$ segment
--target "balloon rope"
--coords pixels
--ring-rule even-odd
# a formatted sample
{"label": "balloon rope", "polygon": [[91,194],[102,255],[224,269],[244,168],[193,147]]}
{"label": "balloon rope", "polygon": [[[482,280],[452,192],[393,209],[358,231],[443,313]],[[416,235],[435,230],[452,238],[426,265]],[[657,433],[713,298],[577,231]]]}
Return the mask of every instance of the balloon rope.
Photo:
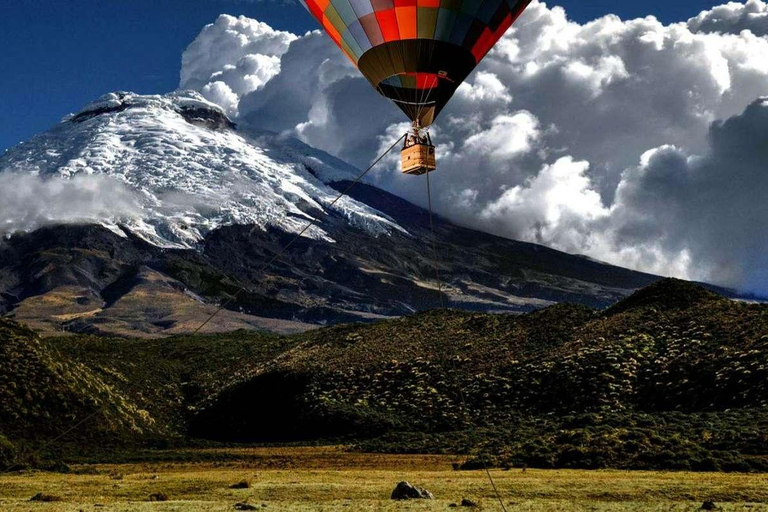
{"label": "balloon rope", "polygon": [[[403,135],[383,153],[345,189],[337,195],[335,199],[327,206],[327,210],[331,208],[345,196],[388,154],[407,136]],[[314,225],[314,220],[310,220],[305,227],[267,261],[259,269],[256,273],[257,275],[263,272],[302,236],[308,229]],[[236,293],[226,301],[219,306],[191,335],[195,335],[202,329],[219,313],[225,308],[237,299],[237,298],[244,290],[241,286]]]}
{"label": "balloon rope", "polygon": [[[437,251],[433,217],[432,197],[430,179],[430,172],[427,172],[427,192],[429,215],[429,222],[431,235],[433,255],[433,262],[436,276],[438,283],[438,291],[441,308],[445,308],[443,293],[443,287],[438,265],[439,257],[439,252]],[[482,464],[496,498],[503,512],[508,512],[485,459],[481,457]],[[470,422],[469,417],[469,412],[463,390],[463,386],[457,383],[457,388],[462,405],[465,417],[465,421]],[[453,360],[449,358],[452,368],[450,373],[456,377],[458,376],[458,368]]]}
{"label": "balloon rope", "polygon": [[443,287],[438,264],[439,254],[437,251],[433,217],[432,198],[430,180],[430,172],[426,172],[428,206],[429,212],[429,223],[431,235],[431,241],[433,256],[433,261],[435,273],[438,285],[438,292],[441,308],[445,308],[443,293]]}
{"label": "balloon rope", "polygon": [[[366,175],[407,136],[403,135],[383,153],[347,187],[341,192],[336,197],[327,207],[329,209],[350,192],[362,179]],[[88,422],[103,411],[98,408],[63,431],[52,440],[43,443],[40,447],[33,451],[31,455],[38,455],[45,449]],[[258,269],[257,275],[264,271],[292,245],[313,225],[315,221],[309,221],[306,226],[264,264]],[[235,300],[244,289],[240,287],[232,297],[223,303],[196,329],[189,336],[194,336],[210,322],[214,317]],[[22,454],[17,454],[13,465],[6,471],[11,471],[17,468],[21,468],[25,465],[20,461]],[[138,388],[140,382],[135,382],[123,389],[124,394]],[[78,335],[87,325],[73,333]]]}

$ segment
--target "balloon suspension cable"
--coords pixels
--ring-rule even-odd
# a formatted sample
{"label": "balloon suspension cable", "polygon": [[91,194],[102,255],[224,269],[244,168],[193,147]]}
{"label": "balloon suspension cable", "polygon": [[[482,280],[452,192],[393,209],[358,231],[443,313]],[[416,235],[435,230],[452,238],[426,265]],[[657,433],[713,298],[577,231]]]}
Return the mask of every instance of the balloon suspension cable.
{"label": "balloon suspension cable", "polygon": [[[338,194],[332,202],[327,205],[328,211],[345,196],[388,154],[407,136],[403,135],[399,138],[385,151],[349,185]],[[38,455],[44,450],[91,420],[104,411],[99,408],[70,426],[50,441],[45,442],[30,455]],[[272,257],[259,268],[257,274],[262,273],[273,263],[305,233],[314,225],[314,220],[308,221],[307,225],[286,244],[279,249]],[[193,336],[197,334],[226,307],[236,300],[239,295],[244,291],[244,287],[239,287],[235,294],[223,303],[202,323],[188,336]],[[7,471],[11,471],[25,466],[20,459],[23,454],[17,454],[14,463]],[[133,382],[123,389],[124,393],[139,389],[139,385],[145,382]],[[84,324],[82,328],[70,332],[74,334],[80,334],[89,324]]]}
{"label": "balloon suspension cable", "polygon": [[431,236],[431,241],[433,256],[433,264],[438,287],[438,295],[441,309],[445,309],[445,303],[443,293],[443,286],[440,273],[438,261],[439,259],[439,254],[437,250],[436,241],[433,218],[432,196],[431,191],[430,172],[426,173],[429,219],[429,224]]}
{"label": "balloon suspension cable", "polygon": [[[435,232],[433,218],[433,210],[431,189],[430,172],[426,172],[428,207],[434,270],[438,285],[438,295],[441,309],[445,309],[445,297],[443,291],[443,284],[439,269],[439,257],[440,253],[437,250]],[[508,512],[500,492],[496,484],[485,459],[481,457],[481,462],[495,496],[503,512]],[[465,417],[465,422],[471,422],[462,384],[455,382],[464,413]],[[459,375],[457,366],[453,359],[448,359],[451,365],[450,374],[454,376],[454,380]],[[438,360],[438,364],[443,367],[443,371],[447,370]],[[418,125],[417,121],[414,121],[414,128]]]}

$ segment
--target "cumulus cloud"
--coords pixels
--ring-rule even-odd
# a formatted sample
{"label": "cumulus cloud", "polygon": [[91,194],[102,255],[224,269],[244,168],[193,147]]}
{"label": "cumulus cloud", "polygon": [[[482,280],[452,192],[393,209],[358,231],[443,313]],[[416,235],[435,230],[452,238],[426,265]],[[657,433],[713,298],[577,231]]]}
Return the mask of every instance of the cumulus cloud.
{"label": "cumulus cloud", "polygon": [[690,20],[688,24],[692,31],[701,32],[713,32],[738,34],[746,29],[757,35],[768,35],[768,4],[760,0],[749,0],[745,3],[731,2],[700,13],[697,17]]}
{"label": "cumulus cloud", "polygon": [[[748,185],[742,189],[712,188],[707,201],[668,187],[685,179],[689,187],[703,189],[719,174],[744,173],[742,180],[756,185],[758,178],[750,167],[726,160],[722,142],[725,119],[749,119],[762,103],[750,104],[768,93],[768,39],[765,28],[766,2],[754,0],[715,7],[688,21],[665,25],[652,16],[627,21],[611,15],[583,24],[570,21],[564,9],[535,1],[457,92],[431,133],[438,146],[439,172],[435,180],[435,205],[440,213],[457,222],[502,235],[541,243],[648,271],[741,286],[768,291],[759,269],[768,265],[759,253],[725,235],[742,231],[767,250],[766,241],[752,220],[740,225],[745,215],[721,215],[710,219],[711,225],[695,230],[692,219],[715,207],[731,213],[753,199]],[[238,122],[300,136],[304,141],[363,168],[407,128],[399,111],[376,93],[324,35],[314,32],[292,40],[280,59],[280,71],[250,92],[235,92],[236,78],[227,78],[233,100],[222,87],[222,103],[238,103]],[[424,187],[397,172],[397,155],[391,155],[373,179],[379,186],[424,205]],[[656,199],[663,189],[668,196],[660,206]],[[209,68],[186,59],[185,66]]]}
{"label": "cumulus cloud", "polygon": [[538,126],[538,119],[528,112],[522,112],[512,115],[499,115],[491,121],[491,126],[486,130],[477,132],[469,137],[464,143],[464,147],[467,151],[486,155],[493,159],[504,161],[529,151],[540,137]]}
{"label": "cumulus cloud", "polygon": [[643,247],[648,240],[654,240],[665,257],[686,254],[691,257],[685,273],[712,281],[728,283],[757,292],[768,290],[768,230],[765,223],[768,218],[768,203],[765,199],[768,185],[768,97],[753,102],[742,114],[713,124],[710,131],[708,152],[701,156],[691,155],[684,150],[668,146],[654,149],[644,155],[640,165],[627,171],[617,191],[617,198],[610,215],[613,251],[625,247]]}
{"label": "cumulus cloud", "polygon": [[602,204],[600,196],[592,187],[592,183],[586,174],[590,165],[583,161],[576,162],[570,157],[562,157],[554,163],[546,166],[534,177],[529,179],[526,183],[507,190],[496,200],[486,205],[481,213],[481,218],[492,224],[501,220],[505,223],[504,229],[525,239],[567,247],[575,253],[584,249],[583,232],[589,232],[588,224],[607,217],[608,211]]}
{"label": "cumulus cloud", "polygon": [[47,225],[89,223],[105,223],[115,226],[129,219],[141,218],[141,208],[134,194],[123,183],[104,175],[78,174],[69,179],[57,177],[44,178],[31,173],[13,172],[0,173],[0,236],[5,236],[20,231],[31,231]]}
{"label": "cumulus cloud", "polygon": [[182,89],[190,89],[199,91],[208,99],[221,105],[233,117],[237,117],[239,98],[258,89],[280,72],[280,59],[296,36],[288,32],[274,30],[267,24],[241,16],[237,18],[229,15],[222,15],[213,23],[206,26],[183,53],[180,85]]}
{"label": "cumulus cloud", "polygon": [[546,167],[526,183],[507,190],[495,201],[485,206],[481,216],[488,228],[501,225],[505,232],[574,252],[586,253],[636,268],[729,284],[756,292],[768,291],[768,231],[765,226],[768,215],[768,203],[764,199],[768,186],[768,97],[752,103],[742,114],[713,124],[709,133],[709,148],[704,155],[693,155],[673,146],[664,146],[647,151],[638,164],[623,173],[612,205],[605,206],[587,174],[589,163],[565,157]]}

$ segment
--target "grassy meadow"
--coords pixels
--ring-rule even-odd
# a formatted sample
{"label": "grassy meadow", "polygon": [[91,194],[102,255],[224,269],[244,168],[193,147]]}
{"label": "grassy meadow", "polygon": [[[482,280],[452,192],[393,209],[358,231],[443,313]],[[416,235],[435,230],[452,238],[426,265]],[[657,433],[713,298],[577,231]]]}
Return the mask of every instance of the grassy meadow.
{"label": "grassy meadow", "polygon": [[[426,511],[447,510],[465,498],[475,501],[482,510],[501,510],[484,471],[453,471],[454,457],[435,455],[390,455],[350,453],[339,447],[314,448],[247,448],[207,451],[200,460],[221,456],[221,462],[167,462],[188,459],[191,453],[153,453],[153,462],[72,466],[70,473],[24,472],[0,475],[0,510],[17,511],[39,510],[54,511],[103,510],[214,511],[236,510],[235,503],[245,503],[259,510],[294,511]],[[704,500],[713,500],[721,510],[768,511],[768,475],[762,474],[557,470],[492,470],[493,476],[509,511],[699,511]],[[388,498],[392,490],[401,479],[426,488],[435,494],[435,501],[394,502]],[[51,502],[29,501],[39,493],[56,498]],[[229,487],[246,480],[251,486],[242,490]],[[168,501],[150,501],[150,495],[164,494]]]}
{"label": "grassy meadow", "polygon": [[[768,305],[733,302],[689,283],[667,280],[640,291],[604,312],[566,303],[523,316],[493,315],[444,310],[365,325],[340,325],[292,336],[247,332],[154,339],[117,338],[86,335],[45,339],[14,321],[0,318],[0,511],[161,510],[446,511],[468,498],[487,511],[695,511],[711,500],[713,510],[768,511]],[[389,494],[403,479],[434,493],[434,501],[392,502]],[[497,501],[482,464],[489,464],[504,504]]]}

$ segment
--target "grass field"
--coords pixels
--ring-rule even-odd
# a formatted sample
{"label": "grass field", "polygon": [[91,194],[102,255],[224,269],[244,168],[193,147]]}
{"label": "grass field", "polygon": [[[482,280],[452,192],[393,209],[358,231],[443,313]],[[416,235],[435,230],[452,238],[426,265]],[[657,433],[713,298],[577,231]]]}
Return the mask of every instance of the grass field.
{"label": "grass field", "polygon": [[[423,511],[448,510],[450,505],[468,498],[480,504],[482,510],[501,510],[485,472],[452,471],[453,458],[442,456],[376,455],[349,453],[332,448],[251,448],[201,451],[191,455],[206,459],[220,457],[223,462],[167,462],[174,459],[189,458],[189,453],[160,453],[166,462],[74,466],[69,474],[30,472],[0,475],[0,509],[11,511],[43,510],[56,511],[103,510],[214,511],[235,510],[234,503],[245,502],[261,510],[332,511]],[[748,474],[596,471],[514,470],[492,472],[508,511],[697,511],[704,500],[713,499],[722,510],[768,511],[768,475]],[[429,489],[436,497],[435,501],[393,502],[388,498],[392,489],[401,479]],[[40,492],[61,499],[50,503],[33,502],[29,499]],[[251,484],[248,489],[230,489],[231,485],[244,480]],[[166,494],[168,501],[150,502],[150,494]]]}

